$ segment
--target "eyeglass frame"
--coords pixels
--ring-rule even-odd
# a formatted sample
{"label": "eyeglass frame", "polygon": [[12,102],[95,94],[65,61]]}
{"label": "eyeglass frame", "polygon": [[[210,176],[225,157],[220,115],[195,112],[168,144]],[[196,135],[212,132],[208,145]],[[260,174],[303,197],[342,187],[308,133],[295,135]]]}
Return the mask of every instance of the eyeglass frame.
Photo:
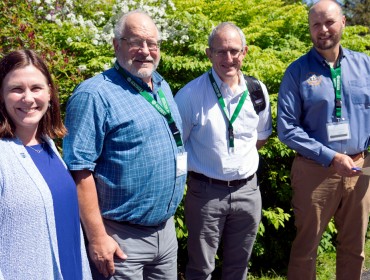
{"label": "eyeglass frame", "polygon": [[157,40],[154,47],[150,47],[146,39],[139,39],[136,41],[140,41],[140,45],[136,44],[136,46],[132,46],[133,42],[130,42],[130,39],[132,38],[120,37],[119,40],[124,41],[126,41],[130,49],[133,49],[137,51],[141,49],[145,48],[144,43],[145,41],[146,47],[147,47],[149,51],[158,51],[160,48],[161,40]]}
{"label": "eyeglass frame", "polygon": [[[230,54],[231,58],[236,59],[237,57],[238,59],[241,53],[242,53],[244,49],[239,49],[241,50],[236,49],[232,49],[224,50],[220,49],[210,48],[210,49],[215,55],[215,56],[224,58],[227,57],[228,53]],[[236,52],[233,56],[232,52]]]}

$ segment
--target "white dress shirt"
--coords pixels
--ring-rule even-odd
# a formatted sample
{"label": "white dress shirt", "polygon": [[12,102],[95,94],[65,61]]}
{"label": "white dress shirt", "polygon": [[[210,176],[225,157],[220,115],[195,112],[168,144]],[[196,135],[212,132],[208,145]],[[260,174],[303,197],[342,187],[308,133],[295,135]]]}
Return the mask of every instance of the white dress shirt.
{"label": "white dress shirt", "polygon": [[203,174],[211,178],[228,181],[247,178],[257,171],[259,160],[256,144],[257,140],[266,140],[272,132],[271,112],[268,93],[265,85],[261,83],[266,102],[266,108],[257,115],[254,109],[249,94],[240,112],[233,124],[234,132],[234,150],[229,148],[228,121],[234,112],[242,94],[247,89],[243,74],[239,73],[239,84],[234,93],[227,84],[221,81],[216,72],[212,69],[213,76],[223,96],[229,115],[226,117],[219,103],[210,81],[208,72],[190,82],[176,94],[175,99],[183,121],[183,138],[185,145],[185,149],[188,153],[188,170]]}

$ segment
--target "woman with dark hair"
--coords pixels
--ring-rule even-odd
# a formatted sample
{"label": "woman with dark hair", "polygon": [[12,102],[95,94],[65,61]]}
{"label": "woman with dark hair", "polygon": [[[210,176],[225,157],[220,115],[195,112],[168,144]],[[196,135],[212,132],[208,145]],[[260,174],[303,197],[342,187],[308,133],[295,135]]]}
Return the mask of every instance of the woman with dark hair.
{"label": "woman with dark hair", "polygon": [[18,50],[10,53],[0,60],[0,279],[54,280],[59,279],[69,280],[92,279],[88,265],[80,223],[76,187],[73,180],[60,157],[52,139],[61,138],[67,133],[61,118],[57,91],[45,63],[33,50]]}

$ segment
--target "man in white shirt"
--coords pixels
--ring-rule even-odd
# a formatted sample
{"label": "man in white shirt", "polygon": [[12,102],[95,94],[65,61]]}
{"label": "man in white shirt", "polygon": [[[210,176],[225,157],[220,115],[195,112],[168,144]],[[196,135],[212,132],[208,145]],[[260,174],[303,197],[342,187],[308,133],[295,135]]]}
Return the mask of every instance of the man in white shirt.
{"label": "man in white shirt", "polygon": [[189,230],[188,245],[189,260],[186,270],[186,279],[210,279],[215,266],[215,256],[222,236],[223,244],[223,256],[222,279],[245,280],[247,275],[249,261],[261,217],[261,196],[256,176],[259,160],[257,149],[266,142],[272,131],[271,113],[268,93],[265,85],[261,83],[266,104],[266,108],[257,114],[255,110],[241,69],[242,63],[248,49],[244,35],[240,28],[229,22],[225,22],[218,25],[211,33],[208,40],[209,47],[205,51],[212,64],[212,69],[190,82],[174,96],[183,121],[183,137],[188,155],[188,168],[189,172],[188,187],[185,203],[185,212],[186,224]]}

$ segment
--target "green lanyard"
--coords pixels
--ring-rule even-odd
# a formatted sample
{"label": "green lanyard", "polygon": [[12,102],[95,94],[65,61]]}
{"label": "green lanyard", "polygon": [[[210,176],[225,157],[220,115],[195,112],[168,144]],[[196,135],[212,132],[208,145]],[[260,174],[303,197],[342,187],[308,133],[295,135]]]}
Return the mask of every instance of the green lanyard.
{"label": "green lanyard", "polygon": [[243,93],[235,110],[233,114],[229,120],[228,115],[228,111],[225,105],[225,103],[220,90],[212,74],[211,69],[209,72],[209,77],[213,88],[219,103],[225,115],[229,122],[228,125],[229,140],[229,144],[230,148],[234,148],[234,138],[233,127],[233,123],[236,119],[248,95],[248,89],[246,89]]}
{"label": "green lanyard", "polygon": [[177,147],[179,147],[183,145],[180,132],[179,131],[171,114],[169,106],[162,89],[158,89],[158,94],[160,98],[162,105],[160,104],[153,98],[151,94],[146,91],[139,85],[130,77],[126,74],[120,65],[119,65],[116,60],[115,67],[119,72],[127,81],[131,85],[162,115],[166,118],[168,124],[176,143]]}
{"label": "green lanyard", "polygon": [[341,68],[340,66],[336,68],[330,67],[331,75],[331,77],[333,84],[335,92],[335,113],[338,120],[340,120],[342,115],[342,110],[341,91]]}

